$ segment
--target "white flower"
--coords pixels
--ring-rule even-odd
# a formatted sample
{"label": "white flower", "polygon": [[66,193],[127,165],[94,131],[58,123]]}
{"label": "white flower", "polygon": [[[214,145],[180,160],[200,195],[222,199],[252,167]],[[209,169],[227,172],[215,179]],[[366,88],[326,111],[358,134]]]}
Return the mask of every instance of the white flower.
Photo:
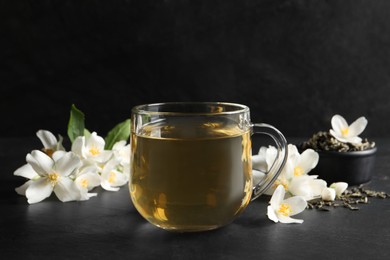
{"label": "white flower", "polygon": [[[311,149],[306,150],[300,154],[296,146],[289,143],[288,148],[288,157],[285,165],[280,174],[274,183],[264,194],[272,195],[274,191],[278,185],[282,185],[285,189],[286,193],[290,191],[289,188],[290,184],[295,178],[303,175],[307,175],[318,163],[319,157],[318,153]],[[253,168],[269,170],[273,163],[276,157],[276,148],[271,146],[267,148],[263,147],[261,148],[258,155],[254,156],[255,160],[253,164]]]}
{"label": "white flower", "polygon": [[285,194],[285,190],[283,186],[279,185],[276,189],[272,197],[271,196],[270,204],[267,209],[267,214],[269,218],[276,223],[280,221],[282,223],[303,223],[303,220],[299,219],[296,219],[289,217],[298,214],[304,210],[307,206],[307,202],[303,198],[299,196],[291,197],[285,200],[284,199]]}
{"label": "white flower", "polygon": [[57,142],[57,138],[49,131],[45,130],[38,130],[36,134],[37,136],[41,141],[44,147],[42,150],[48,155],[51,156],[56,151],[63,151],[65,150],[62,144],[63,139],[61,135],[59,135],[59,139]]}
{"label": "white flower", "polygon": [[71,150],[75,153],[81,157],[79,158],[91,160],[97,163],[104,163],[108,161],[112,155],[112,151],[104,150],[105,143],[104,139],[96,134],[94,131],[87,139],[83,136],[77,137],[73,142]]}
{"label": "white flower", "polygon": [[331,124],[333,129],[330,129],[330,134],[340,141],[340,142],[356,144],[361,143],[362,139],[357,136],[362,133],[366,127],[368,122],[366,118],[365,117],[361,117],[359,118],[350,125],[349,125],[343,117],[339,115],[334,115],[331,120]]}
{"label": "white flower", "polygon": [[301,196],[306,200],[310,200],[321,196],[323,189],[327,187],[327,183],[323,180],[319,179],[316,178],[319,176],[311,175],[303,175],[295,177],[291,180],[289,187],[289,191],[292,195]]}
{"label": "white flower", "polygon": [[335,182],[337,183],[332,183],[330,186],[331,189],[332,187],[335,191],[337,197],[341,196],[343,193],[348,187],[348,183],[344,182]]}
{"label": "white flower", "polygon": [[95,164],[90,164],[89,161],[85,160],[81,162],[84,164],[80,167],[75,175],[75,180],[74,180],[76,184],[83,196],[87,196],[90,197],[95,196],[98,194],[96,193],[89,193],[87,192],[98,186],[100,186],[101,180],[101,178],[98,172],[98,168]]}
{"label": "white flower", "polygon": [[118,191],[120,186],[122,186],[128,182],[128,175],[120,171],[121,168],[124,168],[120,165],[119,161],[114,158],[113,158],[105,164],[102,170],[101,177],[101,187],[109,191]]}
{"label": "white flower", "polygon": [[[277,149],[273,146],[269,146],[267,147],[261,147],[257,155],[252,156],[252,166],[253,170],[252,171],[254,178],[254,184],[259,183],[260,180],[265,177],[265,173],[269,171],[273,164],[276,158],[277,154]],[[288,187],[288,180],[285,179],[285,172],[288,167],[289,160],[287,160],[286,164],[281,173],[277,179],[271,187],[265,191],[265,194],[272,195],[277,186],[281,183],[287,191]]]}
{"label": "white flower", "polygon": [[[32,177],[32,179],[28,181],[23,185],[17,189],[17,192],[26,196],[30,204],[39,202],[50,196],[53,191],[60,200],[64,202],[69,201],[87,199],[82,197],[74,182],[68,176],[72,174],[75,169],[80,165],[80,160],[77,155],[71,152],[67,153],[56,161],[44,153],[38,150],[33,150],[31,154],[27,154],[26,159],[31,168],[36,172],[35,176],[26,165],[22,171],[20,168],[18,174],[23,175],[26,177]],[[37,179],[36,175],[39,176]]]}
{"label": "white flower", "polygon": [[324,188],[321,193],[321,196],[322,200],[327,201],[334,201],[336,196],[336,191],[332,188]]}
{"label": "white flower", "polygon": [[299,153],[295,145],[289,145],[289,151],[291,154],[291,156],[289,156],[289,161],[290,159],[292,165],[291,169],[289,173],[291,177],[295,177],[303,175],[307,175],[313,168],[315,168],[318,163],[319,159],[319,154],[312,149],[307,149],[300,154]]}
{"label": "white flower", "polygon": [[115,143],[112,149],[114,155],[117,160],[119,160],[119,163],[122,165],[130,164],[130,144],[128,144],[126,145],[127,142],[123,140]]}

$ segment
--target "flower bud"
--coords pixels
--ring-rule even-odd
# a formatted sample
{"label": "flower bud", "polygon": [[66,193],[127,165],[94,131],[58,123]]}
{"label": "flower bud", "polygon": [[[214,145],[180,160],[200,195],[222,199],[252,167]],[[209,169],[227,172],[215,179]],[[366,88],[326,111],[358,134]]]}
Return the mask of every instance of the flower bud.
{"label": "flower bud", "polygon": [[348,184],[345,182],[335,182],[337,183],[332,183],[330,186],[330,188],[332,188],[336,191],[336,195],[337,197],[341,196],[344,191],[348,188]]}
{"label": "flower bud", "polygon": [[324,201],[334,201],[336,196],[336,192],[335,189],[331,188],[324,188],[322,191],[321,196]]}

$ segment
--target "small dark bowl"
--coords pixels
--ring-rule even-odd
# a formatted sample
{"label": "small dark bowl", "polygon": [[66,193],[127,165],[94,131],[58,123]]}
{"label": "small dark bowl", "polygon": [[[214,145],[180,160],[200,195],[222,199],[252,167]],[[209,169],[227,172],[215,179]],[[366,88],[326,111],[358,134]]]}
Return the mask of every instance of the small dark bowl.
{"label": "small dark bowl", "polygon": [[325,151],[319,152],[319,160],[318,165],[309,173],[312,175],[319,175],[318,178],[327,181],[328,185],[334,182],[347,182],[351,186],[365,183],[371,180],[373,173],[377,148],[375,146],[374,148],[361,151],[343,152]]}

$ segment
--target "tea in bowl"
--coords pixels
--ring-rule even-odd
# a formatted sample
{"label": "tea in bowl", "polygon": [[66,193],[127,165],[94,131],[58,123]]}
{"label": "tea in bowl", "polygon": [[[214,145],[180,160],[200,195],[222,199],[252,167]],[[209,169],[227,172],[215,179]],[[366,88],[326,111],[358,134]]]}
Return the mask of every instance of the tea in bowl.
{"label": "tea in bowl", "polygon": [[350,186],[363,184],[369,182],[373,175],[377,149],[374,142],[370,142],[366,139],[358,144],[344,143],[340,142],[327,132],[319,132],[315,134],[308,140],[299,145],[299,149],[302,151],[309,148],[318,152],[320,158],[317,166],[313,170],[313,174],[317,175],[329,183],[338,182],[347,182]]}

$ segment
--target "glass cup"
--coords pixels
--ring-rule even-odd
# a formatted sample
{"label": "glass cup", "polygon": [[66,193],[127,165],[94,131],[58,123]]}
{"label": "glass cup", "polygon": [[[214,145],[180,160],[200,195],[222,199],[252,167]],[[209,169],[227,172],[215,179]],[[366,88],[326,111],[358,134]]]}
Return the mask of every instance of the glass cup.
{"label": "glass cup", "polygon": [[[149,104],[137,106],[132,109],[131,142],[131,167],[129,187],[132,201],[135,207],[144,218],[154,225],[167,230],[183,232],[211,230],[225,225],[231,222],[244,210],[251,200],[256,199],[272,184],[279,174],[286,161],[287,155],[286,139],[276,128],[266,124],[252,124],[250,120],[250,112],[247,106],[238,104],[214,102],[193,103],[187,102],[172,103]],[[252,134],[263,134],[271,136],[276,143],[277,155],[275,162],[269,171],[259,183],[253,183],[251,155],[251,138]]]}

